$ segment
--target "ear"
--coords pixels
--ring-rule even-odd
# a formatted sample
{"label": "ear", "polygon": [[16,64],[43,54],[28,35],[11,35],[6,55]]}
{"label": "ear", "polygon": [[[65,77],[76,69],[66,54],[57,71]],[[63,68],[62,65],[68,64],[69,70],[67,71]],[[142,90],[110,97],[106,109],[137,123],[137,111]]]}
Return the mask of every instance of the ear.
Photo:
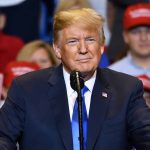
{"label": "ear", "polygon": [[61,50],[59,45],[54,43],[53,44],[53,48],[58,59],[61,59]]}
{"label": "ear", "polygon": [[103,54],[104,50],[104,46],[101,46],[100,52],[101,50],[101,56]]}

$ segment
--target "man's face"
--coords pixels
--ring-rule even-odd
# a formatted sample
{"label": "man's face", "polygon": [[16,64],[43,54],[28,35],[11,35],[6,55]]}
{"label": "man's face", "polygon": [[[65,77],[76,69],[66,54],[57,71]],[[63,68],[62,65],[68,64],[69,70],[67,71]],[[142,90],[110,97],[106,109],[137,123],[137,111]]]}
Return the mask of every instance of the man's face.
{"label": "man's face", "polygon": [[140,57],[147,58],[145,57],[150,57],[150,26],[141,26],[137,27],[125,32],[124,35],[125,42],[129,45],[130,49],[132,54],[137,56]]}
{"label": "man's face", "polygon": [[100,39],[99,34],[97,31],[98,30],[88,30],[80,26],[73,25],[69,27],[62,30],[60,34],[60,38],[57,45],[54,46],[55,52],[56,50],[56,55],[60,58],[65,68],[68,72],[70,72],[74,70],[80,71],[80,72],[89,77],[93,74],[98,65],[100,60],[101,54],[103,47],[100,43]]}

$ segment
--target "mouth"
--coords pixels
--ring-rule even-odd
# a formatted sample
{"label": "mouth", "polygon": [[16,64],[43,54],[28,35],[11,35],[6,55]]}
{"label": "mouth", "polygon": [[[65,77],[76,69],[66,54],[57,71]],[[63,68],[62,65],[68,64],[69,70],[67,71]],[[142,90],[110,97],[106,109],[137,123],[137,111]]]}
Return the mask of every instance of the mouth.
{"label": "mouth", "polygon": [[141,48],[142,47],[149,47],[150,45],[149,43],[144,43],[146,44],[139,44]]}
{"label": "mouth", "polygon": [[91,60],[90,58],[81,58],[83,59],[78,59],[77,62],[85,63]]}

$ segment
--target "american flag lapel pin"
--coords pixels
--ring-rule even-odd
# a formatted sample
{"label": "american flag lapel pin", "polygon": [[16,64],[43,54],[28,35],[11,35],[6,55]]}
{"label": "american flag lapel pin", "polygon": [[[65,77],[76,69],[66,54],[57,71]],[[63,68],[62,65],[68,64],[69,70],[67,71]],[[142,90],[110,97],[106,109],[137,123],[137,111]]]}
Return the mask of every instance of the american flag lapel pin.
{"label": "american flag lapel pin", "polygon": [[106,98],[107,98],[107,93],[106,92],[102,92],[102,96]]}

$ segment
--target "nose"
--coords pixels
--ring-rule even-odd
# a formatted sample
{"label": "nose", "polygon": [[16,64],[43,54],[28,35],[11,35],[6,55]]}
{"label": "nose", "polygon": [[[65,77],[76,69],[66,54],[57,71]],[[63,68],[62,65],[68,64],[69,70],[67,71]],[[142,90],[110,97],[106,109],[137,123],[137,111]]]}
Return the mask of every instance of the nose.
{"label": "nose", "polygon": [[79,47],[78,48],[80,53],[84,54],[87,53],[88,47],[85,41],[86,40],[81,40],[79,44]]}

